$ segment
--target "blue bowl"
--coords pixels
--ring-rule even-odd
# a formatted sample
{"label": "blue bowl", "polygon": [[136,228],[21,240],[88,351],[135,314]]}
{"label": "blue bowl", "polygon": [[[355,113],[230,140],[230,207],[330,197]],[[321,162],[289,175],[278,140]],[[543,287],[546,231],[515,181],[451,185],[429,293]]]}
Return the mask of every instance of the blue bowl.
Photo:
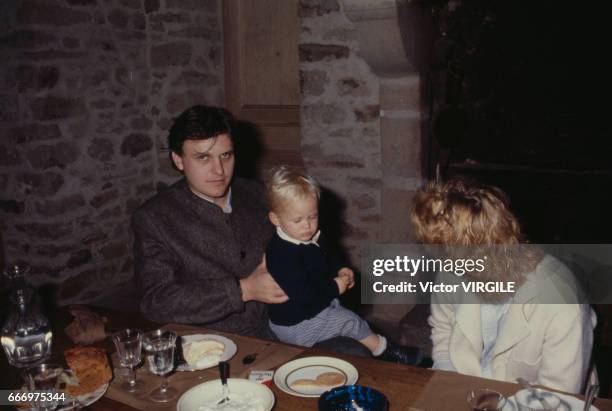
{"label": "blue bowl", "polygon": [[[335,388],[329,391],[324,392],[320,397],[318,403],[318,407],[319,411],[351,411],[361,409],[364,411],[388,411],[388,401],[384,394],[372,388],[358,385],[350,385]],[[361,408],[355,408],[356,405]]]}

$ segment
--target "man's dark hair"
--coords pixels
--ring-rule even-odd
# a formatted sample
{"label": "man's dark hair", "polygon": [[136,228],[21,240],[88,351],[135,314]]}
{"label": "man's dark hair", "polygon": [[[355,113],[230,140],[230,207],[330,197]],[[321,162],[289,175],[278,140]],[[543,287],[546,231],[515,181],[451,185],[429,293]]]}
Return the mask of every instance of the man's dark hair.
{"label": "man's dark hair", "polygon": [[221,134],[227,134],[232,138],[231,134],[232,118],[231,114],[224,108],[211,106],[197,105],[184,111],[175,121],[169,132],[168,139],[168,147],[171,152],[181,155],[183,144],[185,140],[203,140],[215,137]]}

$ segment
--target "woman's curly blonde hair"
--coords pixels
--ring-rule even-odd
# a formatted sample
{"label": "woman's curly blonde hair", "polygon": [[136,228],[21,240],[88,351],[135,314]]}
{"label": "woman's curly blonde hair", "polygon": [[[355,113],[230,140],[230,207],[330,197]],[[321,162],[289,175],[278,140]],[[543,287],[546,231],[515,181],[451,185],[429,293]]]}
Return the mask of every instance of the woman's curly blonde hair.
{"label": "woman's curly blonde hair", "polygon": [[[515,247],[526,242],[517,219],[510,209],[507,195],[499,188],[461,179],[452,179],[446,182],[431,182],[415,196],[411,219],[417,239],[426,244],[441,244],[450,249],[454,246],[470,246],[489,255],[488,269],[481,276],[488,280],[514,280],[520,283],[524,280],[524,275],[534,270],[542,255],[533,247]],[[455,247],[456,250],[465,248]]]}

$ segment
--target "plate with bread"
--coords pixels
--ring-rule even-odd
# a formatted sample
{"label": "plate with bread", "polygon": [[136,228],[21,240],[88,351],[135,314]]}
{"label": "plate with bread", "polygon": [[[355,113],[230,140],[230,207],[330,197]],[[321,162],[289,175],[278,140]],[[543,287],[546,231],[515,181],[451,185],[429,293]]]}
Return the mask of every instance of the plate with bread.
{"label": "plate with bread", "polygon": [[64,351],[64,356],[69,369],[67,373],[66,384],[63,390],[71,396],[76,398],[81,406],[88,406],[102,397],[106,392],[113,375],[108,360],[106,349],[95,347],[90,347],[78,346]]}
{"label": "plate with bread", "polygon": [[297,359],[289,362],[279,367],[274,376],[274,382],[277,387],[283,391],[291,395],[303,397],[318,397],[324,392],[339,386],[356,384],[358,377],[358,371],[353,365],[346,361],[337,358],[322,356],[315,356]]}
{"label": "plate with bread", "polygon": [[221,361],[227,361],[233,357],[237,351],[237,346],[233,341],[221,335],[207,334],[194,334],[181,336],[182,342],[182,352],[186,363],[178,366],[176,371],[195,371],[202,370],[216,366]]}

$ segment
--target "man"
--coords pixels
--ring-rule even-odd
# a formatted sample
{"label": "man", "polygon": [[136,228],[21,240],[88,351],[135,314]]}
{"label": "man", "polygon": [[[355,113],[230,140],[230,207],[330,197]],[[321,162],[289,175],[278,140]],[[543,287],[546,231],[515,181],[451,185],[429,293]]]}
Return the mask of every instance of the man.
{"label": "man", "polygon": [[271,339],[275,337],[269,329],[265,303],[281,303],[289,299],[267,271],[263,257],[266,244],[273,231],[268,221],[263,189],[256,183],[234,177],[235,158],[230,114],[222,108],[195,106],[181,113],[170,130],[168,141],[173,165],[184,174],[184,178],[146,202],[134,215],[132,223],[135,236],[135,260],[137,280],[142,289],[141,310],[148,319],[159,322],[197,323],[219,330]]}

